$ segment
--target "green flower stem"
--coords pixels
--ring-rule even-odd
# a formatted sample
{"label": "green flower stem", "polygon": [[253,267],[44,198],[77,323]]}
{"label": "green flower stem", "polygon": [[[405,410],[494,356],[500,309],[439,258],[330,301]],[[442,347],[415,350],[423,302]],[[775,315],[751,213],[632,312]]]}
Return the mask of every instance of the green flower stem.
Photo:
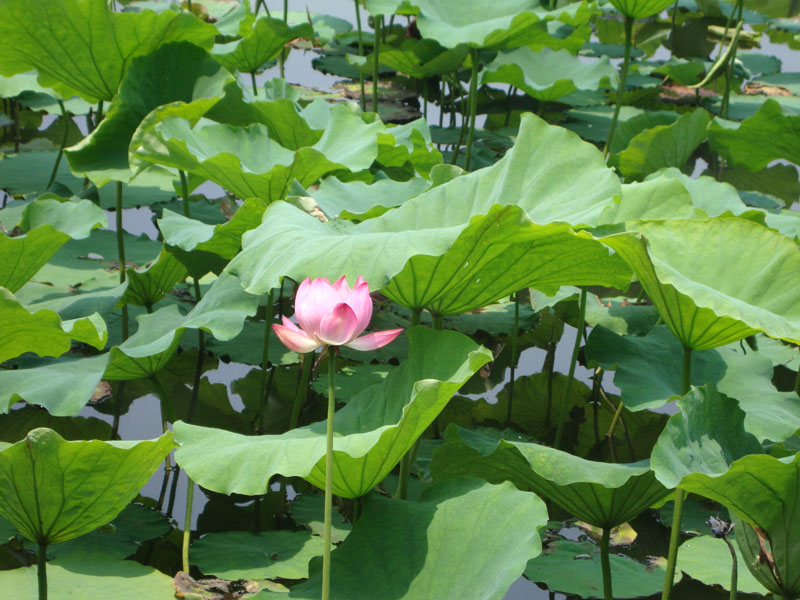
{"label": "green flower stem", "polygon": [[620,401],[614,415],[607,434],[606,436],[608,441],[611,458],[614,463],[617,463],[616,451],[614,444],[614,437],[617,424],[620,419],[621,412],[625,404],[620,400]]}
{"label": "green flower stem", "polygon": [[[358,40],[358,49],[360,58],[364,56],[362,28],[360,10],[359,0],[354,0],[356,16],[356,20]],[[366,102],[364,76],[359,67],[360,100],[360,104],[362,112],[366,112]]]}
{"label": "green flower stem", "polygon": [[579,304],[579,318],[575,341],[573,348],[566,387],[565,394],[562,400],[554,443],[555,449],[561,449],[561,445],[565,423],[568,417],[568,407],[572,384],[574,377],[582,335],[584,328],[586,305],[587,293],[586,289],[582,287]]}
{"label": "green flower stem", "polygon": [[379,54],[380,38],[383,19],[382,15],[374,16],[374,36],[373,67],[373,88],[372,111],[376,113],[378,112],[378,93],[379,71]]}
{"label": "green flower stem", "polygon": [[729,600],[737,600],[738,575],[738,565],[736,553],[733,544],[728,536],[724,536],[723,538],[729,549],[732,559],[731,578]]}
{"label": "green flower stem", "polygon": [[[198,329],[198,353],[189,409],[186,421],[191,424],[199,393],[200,380],[202,373],[202,368],[205,351],[204,333],[202,329]],[[186,218],[190,218],[190,205],[187,175],[183,170],[179,170],[179,174],[183,200],[183,213]],[[201,301],[201,292],[199,282],[197,278],[193,278],[196,303]]]}
{"label": "green flower stem", "polygon": [[187,8],[189,12],[192,12],[192,0],[187,0]]}
{"label": "green flower stem", "polygon": [[478,50],[474,47],[470,49],[471,67],[471,73],[469,93],[469,132],[467,140],[465,163],[465,171],[469,171],[472,145],[473,143],[476,123],[477,103],[477,87],[478,65]]}
{"label": "green flower stem", "polygon": [[[418,438],[411,449],[405,454],[401,460],[400,465],[398,486],[394,496],[403,500],[407,499],[408,483],[412,464],[415,459],[421,438]],[[414,327],[420,323],[422,308],[415,308],[412,312],[410,327]]]}
{"label": "green flower stem", "polygon": [[[153,374],[150,379],[153,384],[156,395],[158,397],[161,414],[162,426],[162,432],[167,434],[168,428],[168,423],[175,420],[175,415],[165,390],[157,375]],[[171,463],[170,455],[168,454],[165,459],[164,474],[158,500],[158,509],[161,510],[166,496],[167,487],[170,475],[173,470]],[[176,465],[175,470],[176,479],[178,475],[178,469]]]}
{"label": "green flower stem", "polygon": [[[254,97],[258,97],[258,90],[256,80],[255,72],[251,70],[250,74],[251,84]],[[283,73],[281,69],[281,77],[283,77]]]}
{"label": "green flower stem", "polygon": [[[125,251],[123,235],[123,216],[122,211],[123,185],[121,181],[117,181],[116,186],[115,216],[116,228],[116,236],[118,252],[119,272],[119,282],[123,284],[126,280],[126,266]],[[122,305],[122,335],[123,341],[127,339],[129,335],[128,322],[128,313],[127,304]]]}
{"label": "green flower stem", "polygon": [[622,101],[622,97],[625,91],[629,67],[633,32],[632,33],[634,18],[626,16],[624,21],[625,37],[625,43],[623,63],[618,89],[615,110],[613,115],[608,137],[603,153],[605,158],[607,157],[611,147],[618,119]]}
{"label": "green flower stem", "polygon": [[37,565],[38,589],[38,596],[39,600],[47,600],[48,593],[47,584],[46,564],[47,560],[46,554],[47,544],[48,543],[40,541],[38,545],[38,561]]}
{"label": "green flower stem", "polygon": [[194,481],[187,475],[187,491],[185,511],[184,527],[182,545],[182,570],[188,575],[190,570],[189,551],[191,532],[191,522],[194,488]]}
{"label": "green flower stem", "polygon": [[[285,63],[288,53],[285,46],[281,48],[280,57],[280,77],[285,79]],[[286,23],[288,22],[288,0],[284,0],[283,5],[283,22]]]}
{"label": "green flower stem", "polygon": [[335,389],[336,347],[328,347],[328,403],[327,412],[326,445],[325,490],[323,550],[322,595],[322,600],[329,600],[330,596],[331,546],[332,503],[333,497],[333,433],[335,406]]}
{"label": "green flower stem", "polygon": [[515,372],[517,361],[518,332],[519,326],[519,293],[515,293],[514,297],[515,303],[514,322],[511,341],[510,374],[508,402],[507,419],[506,418],[507,425],[510,425],[512,418],[512,410],[514,394]]}
{"label": "green flower stem", "polygon": [[60,162],[62,158],[64,149],[66,145],[68,134],[68,122],[65,107],[63,101],[59,99],[58,102],[61,112],[62,122],[64,126],[64,130],[61,143],[57,155],[52,171],[45,190],[48,191],[55,179]]}
{"label": "green flower stem", "polygon": [[612,578],[611,574],[609,553],[610,537],[610,529],[605,527],[602,531],[601,548],[601,563],[603,579],[604,600],[614,600],[612,590]]}
{"label": "green flower stem", "polygon": [[[466,102],[467,96],[465,96],[459,84],[457,84],[461,98],[461,103],[462,107],[461,111],[462,117],[462,121],[458,140],[454,148],[450,162],[450,164],[455,165],[461,148],[468,125],[467,109]],[[456,110],[454,100],[454,109],[451,115],[455,115]],[[454,89],[451,82],[451,91]]]}
{"label": "green flower stem", "polygon": [[264,333],[263,337],[262,352],[260,391],[260,397],[262,406],[266,403],[267,383],[267,377],[269,362],[269,343],[272,331],[273,313],[273,290],[270,290],[267,295],[267,301]]}
{"label": "green flower stem", "polygon": [[314,363],[315,352],[304,353],[301,377],[300,382],[295,397],[289,426],[289,430],[295,429],[298,425],[300,413],[307,400],[308,387]]}
{"label": "green flower stem", "polygon": [[[662,595],[662,600],[669,600],[671,594],[674,578],[678,548],[678,544],[680,536],[683,505],[685,494],[684,490],[679,488],[675,490],[673,515],[670,535],[670,539],[664,587]],[[684,347],[683,365],[682,372],[682,396],[690,391],[692,349],[689,347]]]}

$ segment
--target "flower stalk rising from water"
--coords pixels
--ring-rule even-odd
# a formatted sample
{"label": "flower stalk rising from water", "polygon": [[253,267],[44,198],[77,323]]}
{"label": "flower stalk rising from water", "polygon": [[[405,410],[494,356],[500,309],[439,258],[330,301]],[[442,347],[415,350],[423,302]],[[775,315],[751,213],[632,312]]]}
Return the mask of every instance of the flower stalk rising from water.
{"label": "flower stalk rising from water", "polygon": [[306,279],[299,285],[295,301],[295,315],[298,325],[283,316],[283,325],[273,324],[273,330],[282,342],[290,349],[300,353],[308,353],[320,348],[328,351],[329,381],[326,438],[324,541],[322,589],[321,600],[328,600],[330,593],[330,565],[332,512],[333,426],[335,407],[335,357],[337,347],[343,345],[359,350],[373,350],[388,344],[398,336],[402,329],[397,329],[375,332],[359,337],[371,320],[372,306],[368,285],[360,275],[351,291],[344,276],[332,284],[325,278]]}

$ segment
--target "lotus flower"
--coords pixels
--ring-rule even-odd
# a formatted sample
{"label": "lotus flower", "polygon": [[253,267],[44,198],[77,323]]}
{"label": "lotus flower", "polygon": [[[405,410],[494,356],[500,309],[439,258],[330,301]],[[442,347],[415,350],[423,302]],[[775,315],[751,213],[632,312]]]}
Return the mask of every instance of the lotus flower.
{"label": "lotus flower", "polygon": [[343,276],[332,285],[326,278],[305,279],[299,286],[295,300],[295,316],[300,327],[283,315],[283,325],[273,324],[272,328],[284,345],[297,353],[308,353],[319,347],[344,345],[357,350],[373,350],[388,344],[398,336],[402,329],[381,331],[358,337],[369,324],[372,314],[372,301],[370,297],[368,284],[359,276],[352,291]]}

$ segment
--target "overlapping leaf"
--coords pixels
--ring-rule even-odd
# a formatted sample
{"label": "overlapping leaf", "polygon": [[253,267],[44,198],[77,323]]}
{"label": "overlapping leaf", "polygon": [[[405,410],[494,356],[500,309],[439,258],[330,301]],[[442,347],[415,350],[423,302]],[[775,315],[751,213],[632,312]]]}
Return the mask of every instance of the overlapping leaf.
{"label": "overlapping leaf", "polygon": [[[462,335],[454,332],[440,332],[421,327],[409,331],[410,342],[409,359],[389,375],[380,386],[374,386],[351,398],[346,406],[337,412],[334,422],[334,465],[333,488],[336,495],[353,498],[366,494],[386,476],[444,407],[448,400],[469,377],[491,358],[490,353]],[[273,475],[300,476],[320,487],[324,485],[325,441],[325,421],[277,435],[246,436],[179,422],[174,427],[180,446],[175,458],[195,481],[206,488],[224,493],[262,494]]]}

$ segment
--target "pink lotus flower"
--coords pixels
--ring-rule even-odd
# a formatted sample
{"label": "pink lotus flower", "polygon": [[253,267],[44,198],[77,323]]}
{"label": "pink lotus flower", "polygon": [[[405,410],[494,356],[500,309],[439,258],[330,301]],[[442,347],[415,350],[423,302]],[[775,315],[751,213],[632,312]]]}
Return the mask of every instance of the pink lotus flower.
{"label": "pink lotus flower", "polygon": [[359,276],[352,291],[343,276],[332,285],[326,278],[306,279],[299,286],[295,301],[295,314],[299,327],[283,315],[283,325],[273,324],[273,329],[281,341],[290,349],[299,353],[307,353],[324,346],[346,346],[359,350],[373,350],[388,344],[398,336],[402,329],[381,331],[358,337],[369,324],[372,314],[372,301],[369,294],[368,284]]}

